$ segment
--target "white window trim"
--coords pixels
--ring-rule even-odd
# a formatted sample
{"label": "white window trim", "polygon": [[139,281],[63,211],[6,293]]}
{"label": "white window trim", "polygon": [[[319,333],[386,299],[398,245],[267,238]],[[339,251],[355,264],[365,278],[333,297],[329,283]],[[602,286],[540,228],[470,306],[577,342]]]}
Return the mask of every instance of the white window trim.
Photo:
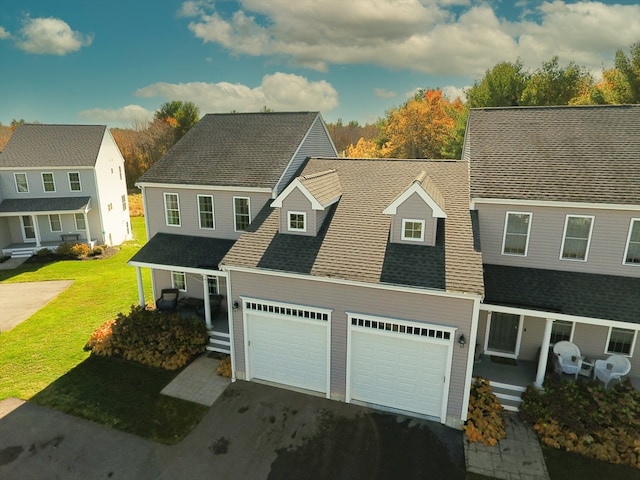
{"label": "white window trim", "polygon": [[124,194],[121,196],[122,210],[125,211],[127,210],[128,199],[127,201],[127,196],[128,195]]}
{"label": "white window trim", "polygon": [[[86,218],[83,216],[85,215],[80,213],[76,213],[74,214],[74,218],[75,226],[77,231],[85,231],[86,229]],[[80,228],[78,224],[78,216],[79,214],[82,218],[84,223],[85,223],[85,227],[84,228]]]}
{"label": "white window trim", "polygon": [[[69,190],[72,192],[81,192],[82,190],[82,184],[79,172],[68,172]],[[78,182],[79,189],[75,191],[72,187],[72,183],[71,176],[73,174],[77,174],[78,178]]]}
{"label": "white window trim", "polygon": [[627,237],[625,250],[623,257],[623,265],[627,266],[631,266],[640,267],[640,264],[636,263],[628,263],[627,258],[631,241],[631,236],[634,224],[636,221],[640,226],[640,218],[631,218]]}
{"label": "white window trim", "polygon": [[[23,172],[14,172],[14,180],[16,191],[19,194],[28,194],[30,191],[29,185],[28,178],[27,174]],[[27,190],[25,191],[27,192],[21,192],[18,187],[18,183],[17,179],[18,175],[23,175],[25,180]]]}
{"label": "white window trim", "polygon": [[[165,222],[167,227],[181,228],[181,220],[180,203],[179,194],[170,192],[164,192],[163,196],[164,200]],[[176,199],[177,208],[178,214],[178,224],[170,224],[169,221],[167,197],[170,195],[175,195]]]}
{"label": "white window trim", "polygon": [[[215,210],[214,199],[213,195],[198,194],[197,196],[198,214],[199,228],[207,230],[215,230],[216,226],[215,221]],[[202,221],[201,215],[202,213],[200,205],[200,198],[208,196],[211,200],[211,205],[212,227],[207,227],[202,225]],[[234,223],[235,221],[235,214],[234,216]],[[208,213],[210,212],[205,212]]]}
{"label": "white window trim", "polygon": [[248,225],[252,224],[251,223],[251,202],[250,197],[233,196],[233,211],[234,231],[237,232],[243,232],[246,230],[238,230],[237,228],[236,209],[236,199],[246,199],[247,201],[248,212],[249,220]]}
{"label": "white window trim", "polygon": [[[425,220],[417,219],[412,219],[408,218],[406,219],[402,218],[401,235],[401,240],[405,241],[418,242],[424,242],[425,234]],[[420,238],[406,237],[405,232],[406,223],[408,222],[421,224],[421,234]]]}
{"label": "white window trim", "polygon": [[[591,215],[587,215],[567,214],[565,217],[564,227],[560,251],[560,255],[559,259],[564,261],[583,262],[587,262],[589,254],[591,240],[592,238],[592,234],[595,221],[595,216]],[[568,225],[569,218],[587,218],[591,219],[589,233],[586,246],[584,259],[570,258],[564,258],[563,256],[566,238],[566,233]]]}
{"label": "white window trim", "polygon": [[[41,172],[41,176],[43,188],[43,192],[46,194],[47,193],[56,193],[55,177],[53,173],[54,172]],[[51,175],[51,181],[53,185],[53,190],[46,190],[46,188],[45,175]]]}
{"label": "white window trim", "polygon": [[[207,276],[207,288],[210,295],[216,294],[217,296],[219,293],[220,286],[219,283],[219,278],[216,276]],[[216,281],[215,282],[215,291],[213,294],[210,290],[210,283],[208,283],[212,280]]]}
{"label": "white window trim", "polygon": [[[533,213],[532,212],[512,211],[507,211],[505,215],[502,244],[501,254],[506,256],[527,257],[528,253],[528,248],[529,244]],[[529,217],[528,228],[526,236],[525,248],[523,254],[511,253],[505,253],[506,239],[508,222],[510,214],[519,215],[526,215]]]}
{"label": "white window trim", "polygon": [[569,320],[554,319],[554,322],[558,321],[562,322],[571,323],[571,329],[569,341],[572,342],[573,342],[574,334],[575,332],[576,322],[568,321]]}
{"label": "white window trim", "polygon": [[[306,232],[307,230],[307,216],[306,212],[298,211],[288,211],[287,214],[287,229],[288,231],[299,232]],[[291,215],[302,215],[303,219],[303,228],[292,228],[291,225]]]}
{"label": "white window trim", "polygon": [[[62,226],[62,222],[59,214],[49,214],[48,217],[49,222],[50,230],[53,233],[58,232],[62,232],[63,230]],[[52,217],[57,217],[58,221],[59,226],[60,224],[60,229],[56,230],[54,230],[52,221]]]}
{"label": "white window trim", "polygon": [[[176,288],[180,291],[182,292],[186,292],[187,290],[187,279],[186,274],[185,272],[177,271],[171,271],[171,280],[172,288]],[[184,289],[177,287],[174,280],[174,275],[177,275],[181,275],[183,279]]]}
{"label": "white window trim", "polygon": [[[610,326],[608,330],[608,334],[604,348],[604,353],[608,355],[619,355],[631,358],[633,356],[638,334],[638,330],[627,329],[616,327]],[[629,354],[625,354],[617,352],[609,352],[608,348],[613,328],[616,328],[620,330],[628,330],[633,332],[633,337]]]}

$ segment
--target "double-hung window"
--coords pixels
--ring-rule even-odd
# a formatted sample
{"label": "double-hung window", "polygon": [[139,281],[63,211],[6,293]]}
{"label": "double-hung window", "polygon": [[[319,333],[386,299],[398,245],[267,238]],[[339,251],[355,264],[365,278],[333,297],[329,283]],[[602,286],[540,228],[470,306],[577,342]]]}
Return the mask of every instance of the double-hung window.
{"label": "double-hung window", "polygon": [[28,193],[29,191],[28,181],[27,178],[26,173],[14,173],[16,188],[17,193]]}
{"label": "double-hung window", "polygon": [[506,212],[502,251],[503,255],[527,256],[532,214],[527,212]]}
{"label": "double-hung window", "polygon": [[552,325],[551,337],[550,338],[550,343],[554,344],[560,341],[571,341],[574,323],[569,321],[559,320],[555,320]]}
{"label": "double-hung window", "polygon": [[416,219],[402,219],[402,230],[401,239],[409,241],[424,241],[425,221]]}
{"label": "double-hung window", "polygon": [[250,223],[250,199],[247,197],[234,197],[234,209],[235,227],[235,231],[245,231],[248,227]]}
{"label": "double-hung window", "polygon": [[213,196],[209,195],[197,195],[198,203],[199,221],[199,225],[201,229],[215,229],[214,215],[214,211]]}
{"label": "double-hung window", "polygon": [[164,193],[165,212],[166,224],[168,226],[181,226],[180,216],[179,199],[178,194],[174,193]]}
{"label": "double-hung window", "polygon": [[609,330],[609,337],[607,341],[607,348],[605,352],[607,354],[618,354],[632,356],[633,354],[633,348],[636,341],[637,331],[629,329],[611,327]]}
{"label": "double-hung window", "polygon": [[631,219],[624,257],[624,265],[640,265],[640,218]]}
{"label": "double-hung window", "polygon": [[46,173],[42,173],[42,177],[43,187],[44,192],[55,192],[55,183],[53,173],[49,173],[45,172]]}
{"label": "double-hung window", "polygon": [[583,261],[587,260],[593,225],[594,220],[594,216],[572,215],[567,215],[565,221],[561,259]]}
{"label": "double-hung window", "polygon": [[186,277],[184,272],[172,271],[171,274],[172,283],[172,287],[184,292],[186,291]]}
{"label": "double-hung window", "polygon": [[300,212],[288,211],[288,230],[291,231],[306,232],[306,212]]}
{"label": "double-hung window", "polygon": [[62,230],[60,215],[56,214],[50,214],[49,217],[50,228],[51,232],[61,232]]}
{"label": "double-hung window", "polygon": [[86,226],[84,214],[80,213],[75,213],[74,217],[75,219],[76,230],[86,230]]}
{"label": "double-hung window", "polygon": [[207,276],[207,281],[208,293],[210,296],[219,294],[218,279],[217,277],[213,276]]}
{"label": "double-hung window", "polygon": [[124,193],[121,197],[122,209],[124,211],[128,210],[127,209],[127,197]]}
{"label": "double-hung window", "polygon": [[68,173],[69,185],[70,191],[74,192],[75,191],[81,191],[81,184],[79,172],[70,172]]}

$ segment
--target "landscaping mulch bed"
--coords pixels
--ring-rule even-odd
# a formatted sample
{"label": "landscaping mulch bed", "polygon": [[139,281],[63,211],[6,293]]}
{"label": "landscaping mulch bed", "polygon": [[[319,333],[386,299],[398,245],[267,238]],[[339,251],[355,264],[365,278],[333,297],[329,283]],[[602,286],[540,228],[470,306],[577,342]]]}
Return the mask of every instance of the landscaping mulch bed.
{"label": "landscaping mulch bed", "polygon": [[96,260],[107,259],[113,256],[119,251],[118,247],[106,247],[101,255],[91,255],[84,257],[79,257],[81,258],[70,256],[58,255],[54,253],[46,255],[34,255],[25,261],[26,264],[44,264],[64,260],[76,260],[81,261]]}

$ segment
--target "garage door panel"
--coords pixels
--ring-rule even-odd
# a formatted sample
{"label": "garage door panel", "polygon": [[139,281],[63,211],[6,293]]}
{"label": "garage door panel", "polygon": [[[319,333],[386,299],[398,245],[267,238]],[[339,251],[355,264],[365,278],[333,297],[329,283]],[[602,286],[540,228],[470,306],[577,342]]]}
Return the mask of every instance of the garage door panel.
{"label": "garage door panel", "polygon": [[350,395],[352,399],[438,417],[441,417],[449,345],[426,341],[422,339],[353,328],[351,332],[350,354],[351,358],[350,375]]}
{"label": "garage door panel", "polygon": [[327,343],[327,322],[315,321],[318,323],[298,321],[290,318],[261,315],[257,313],[250,313],[246,317],[250,345],[248,351],[251,377],[315,391],[326,392],[328,352]]}

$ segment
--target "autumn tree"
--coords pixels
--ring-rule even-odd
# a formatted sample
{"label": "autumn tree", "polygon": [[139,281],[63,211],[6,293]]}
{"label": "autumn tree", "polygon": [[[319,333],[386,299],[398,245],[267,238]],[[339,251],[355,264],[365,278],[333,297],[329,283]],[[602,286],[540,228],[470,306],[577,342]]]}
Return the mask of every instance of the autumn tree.
{"label": "autumn tree", "polygon": [[528,79],[520,98],[520,105],[542,106],[553,105],[568,105],[573,98],[581,96],[585,92],[589,91],[593,84],[593,77],[582,68],[571,62],[565,67],[559,66],[558,57],[554,56],[550,61],[543,62],[542,67],[534,72]]}
{"label": "autumn tree", "polygon": [[376,137],[378,133],[378,129],[376,125],[372,124],[368,124],[363,126],[356,121],[351,121],[346,124],[343,123],[342,119],[338,119],[335,123],[327,123],[327,129],[339,154],[346,153],[347,149],[357,144],[360,139],[370,140]]}
{"label": "autumn tree", "polygon": [[155,114],[155,119],[163,121],[172,127],[174,135],[173,143],[177,143],[187,131],[195,125],[199,120],[199,110],[194,103],[174,100],[163,104]]}
{"label": "autumn tree", "polygon": [[629,58],[621,49],[616,52],[615,64],[615,68],[620,74],[619,82],[620,87],[619,90],[618,103],[631,103],[636,104],[640,103],[640,41],[631,45]]}

